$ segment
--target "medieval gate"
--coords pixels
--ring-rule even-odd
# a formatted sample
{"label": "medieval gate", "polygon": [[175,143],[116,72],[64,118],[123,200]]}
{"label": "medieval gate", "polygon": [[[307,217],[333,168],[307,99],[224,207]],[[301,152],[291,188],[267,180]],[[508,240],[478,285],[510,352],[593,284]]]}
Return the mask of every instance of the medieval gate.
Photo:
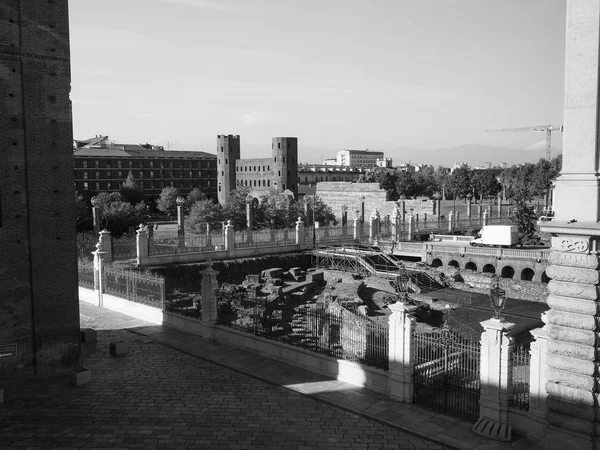
{"label": "medieval gate", "polygon": [[415,333],[414,340],[414,353],[415,357],[414,376],[414,399],[415,403],[446,413],[463,417],[474,421],[478,419],[479,415],[480,381],[480,340],[463,336],[446,325],[440,329],[432,331]]}

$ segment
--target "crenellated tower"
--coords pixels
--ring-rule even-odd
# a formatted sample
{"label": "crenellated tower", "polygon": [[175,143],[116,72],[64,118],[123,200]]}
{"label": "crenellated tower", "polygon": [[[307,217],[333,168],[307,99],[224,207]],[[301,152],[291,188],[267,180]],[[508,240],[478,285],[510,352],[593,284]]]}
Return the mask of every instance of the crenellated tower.
{"label": "crenellated tower", "polygon": [[240,159],[240,139],[239,135],[218,135],[217,142],[217,156],[218,184],[217,191],[219,204],[223,205],[229,198],[231,191],[236,189],[236,160]]}
{"label": "crenellated tower", "polygon": [[298,187],[298,177],[297,173],[298,157],[298,139],[295,137],[274,137],[272,140],[273,174],[273,187],[279,191],[290,190],[297,199]]}

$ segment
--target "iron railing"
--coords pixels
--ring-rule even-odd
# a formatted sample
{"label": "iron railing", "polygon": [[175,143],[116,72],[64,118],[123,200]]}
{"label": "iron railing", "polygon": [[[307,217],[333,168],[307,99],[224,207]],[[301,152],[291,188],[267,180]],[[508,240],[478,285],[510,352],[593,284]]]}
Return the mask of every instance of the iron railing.
{"label": "iron railing", "polygon": [[514,347],[510,355],[512,368],[512,386],[509,399],[509,406],[527,411],[529,409],[530,387],[530,370],[531,366],[530,341],[518,344]]}
{"label": "iron railing", "polygon": [[103,280],[104,292],[134,302],[156,307],[162,309],[166,297],[165,288],[165,278],[148,272],[138,272],[130,270],[112,267],[108,265],[104,267],[103,276]]}
{"label": "iron railing", "polygon": [[113,259],[116,261],[121,260],[127,260],[137,258],[136,236],[132,236],[124,235],[119,237],[114,237],[111,239]]}
{"label": "iron railing", "polygon": [[388,366],[389,331],[387,326],[376,324],[366,317],[358,315],[335,303],[321,304],[308,304],[292,307],[260,297],[252,299],[245,294],[237,293],[219,293],[218,300],[219,323],[241,331],[303,348],[333,357],[362,363],[371,366],[387,370]]}
{"label": "iron railing", "polygon": [[473,339],[464,336],[446,326],[430,332],[419,332],[414,334],[414,401],[419,404],[446,413],[461,416],[474,421],[479,417],[480,379],[480,343],[477,339]]}

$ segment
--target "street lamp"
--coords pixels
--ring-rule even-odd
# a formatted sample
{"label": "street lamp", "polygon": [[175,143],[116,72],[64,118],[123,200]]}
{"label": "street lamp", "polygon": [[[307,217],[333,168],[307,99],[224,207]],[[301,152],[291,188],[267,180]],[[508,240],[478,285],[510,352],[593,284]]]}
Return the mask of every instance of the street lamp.
{"label": "street lamp", "polygon": [[402,263],[399,268],[400,273],[396,278],[396,289],[399,294],[401,302],[408,302],[408,284],[410,279],[405,268]]}
{"label": "street lamp", "polygon": [[491,305],[494,311],[494,318],[503,321],[504,319],[500,317],[500,313],[505,307],[507,297],[506,296],[506,291],[500,287],[500,277],[495,274],[492,286],[490,290],[490,294]]}
{"label": "street lamp", "polygon": [[441,209],[441,200],[442,196],[439,191],[435,191],[437,192],[434,192],[433,197],[435,199],[436,203],[437,214],[438,224],[438,228],[440,227]]}

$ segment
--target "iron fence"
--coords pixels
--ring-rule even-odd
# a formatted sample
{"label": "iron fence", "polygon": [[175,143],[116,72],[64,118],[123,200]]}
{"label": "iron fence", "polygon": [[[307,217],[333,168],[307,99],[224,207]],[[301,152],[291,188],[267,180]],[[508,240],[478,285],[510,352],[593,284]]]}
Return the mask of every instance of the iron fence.
{"label": "iron fence", "polygon": [[530,345],[531,341],[527,341],[516,345],[513,349],[510,355],[512,367],[512,386],[509,399],[509,406],[527,411],[529,409],[530,387],[530,370],[531,366]]}
{"label": "iron fence", "polygon": [[137,258],[136,237],[134,236],[123,235],[123,236],[112,238],[111,241],[113,258],[115,261],[120,260],[127,260]]}
{"label": "iron fence", "polygon": [[91,232],[83,232],[77,234],[77,249],[78,259],[83,260],[93,260],[92,252],[96,250],[96,244],[98,240],[93,231]]}
{"label": "iron fence", "polygon": [[338,358],[362,363],[371,366],[387,370],[388,366],[389,331],[387,326],[376,324],[366,317],[358,315],[334,303],[325,304],[306,304],[295,306],[276,301],[268,301],[263,297],[250,298],[244,293],[235,292],[231,293],[220,292],[218,298],[219,323],[241,331],[307,349],[314,352]]}
{"label": "iron fence", "polygon": [[108,265],[104,267],[104,276],[103,280],[104,292],[131,301],[155,307],[162,308],[165,300],[165,278],[146,272],[138,272],[121,268],[116,268]]}
{"label": "iron fence", "polygon": [[78,261],[78,285],[90,289],[94,289],[95,282],[94,281],[94,271],[93,264],[83,258]]}
{"label": "iron fence", "polygon": [[414,334],[414,352],[415,356],[414,379],[414,402],[447,413],[464,417],[474,421],[479,417],[480,379],[480,344],[479,340],[464,336],[445,325],[442,329],[437,329],[431,332],[419,332]]}

